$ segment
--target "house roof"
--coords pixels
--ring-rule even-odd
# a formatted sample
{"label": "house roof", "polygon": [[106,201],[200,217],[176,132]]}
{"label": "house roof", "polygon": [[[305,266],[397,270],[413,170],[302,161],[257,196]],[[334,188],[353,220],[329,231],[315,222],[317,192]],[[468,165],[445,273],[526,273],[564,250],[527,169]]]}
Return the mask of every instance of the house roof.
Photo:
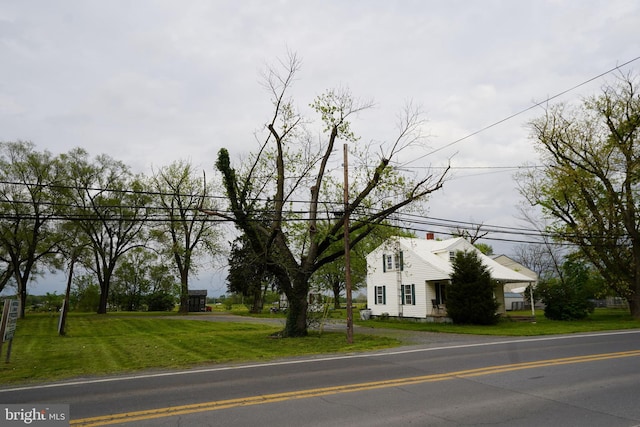
{"label": "house roof", "polygon": [[487,268],[492,278],[504,282],[530,282],[533,280],[526,276],[500,264],[482,253],[462,237],[454,238],[443,240],[408,238],[400,237],[402,238],[394,238],[392,242],[396,242],[405,250],[410,250],[418,257],[426,262],[434,269],[441,273],[443,279],[448,279],[452,271],[452,265],[449,259],[449,253],[457,251],[468,251],[472,250],[478,253],[482,262]]}
{"label": "house roof", "polygon": [[188,293],[189,296],[207,296],[207,290],[189,290]]}
{"label": "house roof", "polygon": [[491,258],[500,264],[510,269],[518,272],[530,278],[530,280],[537,281],[537,275],[535,272],[523,265],[506,255],[502,254],[492,256]]}

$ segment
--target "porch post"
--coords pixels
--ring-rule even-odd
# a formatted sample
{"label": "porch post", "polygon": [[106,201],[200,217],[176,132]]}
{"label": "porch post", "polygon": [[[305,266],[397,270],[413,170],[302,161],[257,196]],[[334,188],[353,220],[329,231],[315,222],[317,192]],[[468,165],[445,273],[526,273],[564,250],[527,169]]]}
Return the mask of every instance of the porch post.
{"label": "porch post", "polygon": [[530,294],[531,305],[532,317],[532,322],[536,324],[535,313],[534,298],[533,293],[534,291],[533,282],[529,282]]}

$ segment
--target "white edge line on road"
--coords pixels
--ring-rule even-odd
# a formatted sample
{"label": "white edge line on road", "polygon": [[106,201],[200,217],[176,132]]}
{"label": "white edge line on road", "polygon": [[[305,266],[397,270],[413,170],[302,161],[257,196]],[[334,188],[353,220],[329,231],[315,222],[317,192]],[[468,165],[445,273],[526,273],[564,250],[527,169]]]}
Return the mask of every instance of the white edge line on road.
{"label": "white edge line on road", "polygon": [[640,330],[626,330],[622,331],[569,335],[540,337],[478,343],[453,345],[434,347],[381,352],[375,353],[351,354],[336,356],[310,358],[253,364],[248,364],[190,370],[176,371],[151,374],[145,374],[74,381],[0,389],[0,394],[10,392],[90,384],[120,381],[137,380],[143,378],[153,378],[195,374],[275,366],[289,365],[358,358],[370,358],[422,352],[427,352],[451,349],[467,348],[508,344],[571,339],[630,334],[640,334]]}

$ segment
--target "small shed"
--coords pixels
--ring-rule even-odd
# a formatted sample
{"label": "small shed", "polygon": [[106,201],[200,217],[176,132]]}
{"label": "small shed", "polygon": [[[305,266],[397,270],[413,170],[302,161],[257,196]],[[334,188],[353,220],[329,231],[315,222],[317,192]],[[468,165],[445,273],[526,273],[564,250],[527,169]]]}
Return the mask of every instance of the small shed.
{"label": "small shed", "polygon": [[206,306],[207,290],[189,290],[188,296],[189,294],[188,311],[191,312],[202,312],[206,311]]}

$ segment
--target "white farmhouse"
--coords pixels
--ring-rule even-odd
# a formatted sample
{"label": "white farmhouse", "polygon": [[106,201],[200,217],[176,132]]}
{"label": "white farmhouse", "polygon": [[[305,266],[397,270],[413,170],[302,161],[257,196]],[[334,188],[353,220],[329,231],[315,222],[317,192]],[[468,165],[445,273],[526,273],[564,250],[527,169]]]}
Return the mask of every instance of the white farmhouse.
{"label": "white farmhouse", "polygon": [[367,301],[372,316],[405,317],[438,321],[446,320],[446,295],[452,269],[452,263],[457,251],[476,251],[493,278],[501,283],[493,292],[500,305],[499,312],[504,313],[504,283],[532,283],[533,279],[506,267],[486,256],[462,237],[443,240],[434,240],[430,232],[425,239],[397,237],[391,238],[367,255]]}

